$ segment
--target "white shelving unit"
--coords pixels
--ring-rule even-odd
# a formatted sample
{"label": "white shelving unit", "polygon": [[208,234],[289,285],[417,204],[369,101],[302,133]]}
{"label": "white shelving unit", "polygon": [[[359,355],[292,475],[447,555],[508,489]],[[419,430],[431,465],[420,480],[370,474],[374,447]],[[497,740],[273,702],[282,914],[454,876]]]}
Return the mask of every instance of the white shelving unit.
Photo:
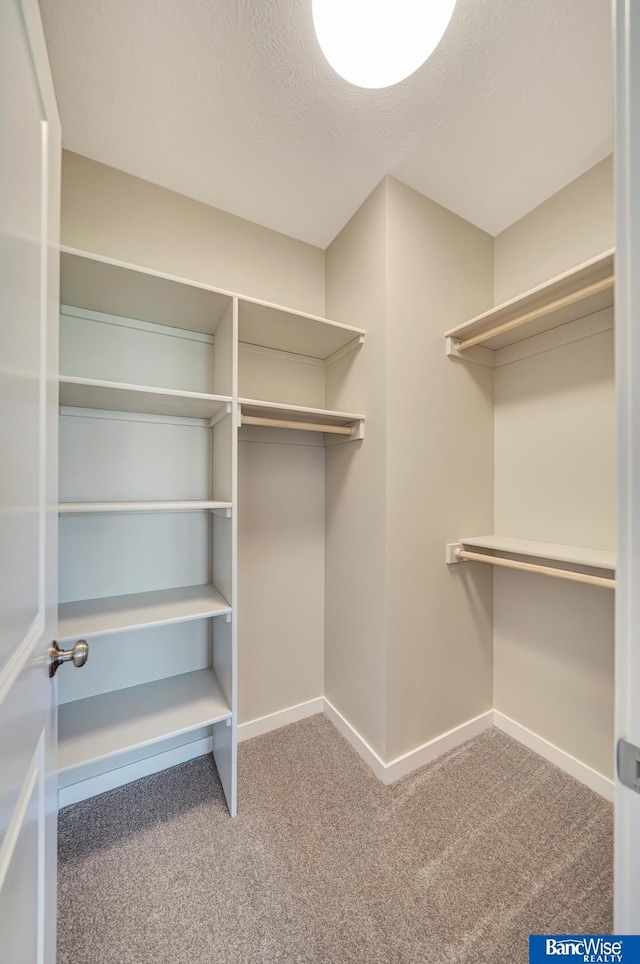
{"label": "white shelving unit", "polygon": [[79,637],[90,640],[90,656],[81,674],[59,674],[59,745],[61,805],[188,757],[203,744],[212,750],[231,814],[236,812],[236,529],[235,512],[236,493],[237,303],[230,294],[68,249],[62,253],[61,281],[60,476],[60,568],[59,641],[71,646]]}
{"label": "white shelving unit", "polygon": [[58,641],[68,647],[81,637],[90,640],[90,657],[81,674],[68,668],[59,674],[59,717],[60,803],[72,802],[212,749],[231,815],[237,808],[237,597],[238,535],[237,531],[238,437],[316,446],[363,439],[364,416],[332,409],[326,388],[326,367],[347,354],[355,358],[365,333],[360,329],[77,250],[63,248],[61,262],[60,491],[60,593]]}

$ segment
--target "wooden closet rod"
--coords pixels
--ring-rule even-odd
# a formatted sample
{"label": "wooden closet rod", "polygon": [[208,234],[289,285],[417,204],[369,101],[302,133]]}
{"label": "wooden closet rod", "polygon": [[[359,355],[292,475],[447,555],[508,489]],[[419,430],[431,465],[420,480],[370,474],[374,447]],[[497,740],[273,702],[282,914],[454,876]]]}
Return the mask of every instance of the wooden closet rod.
{"label": "wooden closet rod", "polygon": [[457,350],[462,351],[512,330],[555,311],[571,305],[609,288],[613,287],[615,279],[613,275],[555,301],[495,327],[487,331],[459,342]]}
{"label": "wooden closet rod", "polygon": [[353,429],[349,426],[345,426],[287,420],[245,415],[243,413],[241,420],[241,425],[251,425],[284,429],[320,432],[351,436]]}
{"label": "wooden closet rod", "polygon": [[613,589],[616,587],[616,580],[573,571],[513,560],[460,549],[455,553],[458,560],[479,562],[501,567],[531,572],[566,580]]}

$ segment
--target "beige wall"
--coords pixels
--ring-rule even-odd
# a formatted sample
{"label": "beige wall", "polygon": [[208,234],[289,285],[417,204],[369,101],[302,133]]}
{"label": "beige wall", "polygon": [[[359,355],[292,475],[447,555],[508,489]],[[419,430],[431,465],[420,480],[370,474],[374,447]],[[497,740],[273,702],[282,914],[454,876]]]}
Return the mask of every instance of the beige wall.
{"label": "beige wall", "polygon": [[[609,549],[615,547],[615,405],[612,331],[607,331],[495,370],[495,532],[516,537]],[[577,586],[513,573],[497,572],[494,587],[494,686],[495,708],[603,774],[613,776],[613,594],[602,589]],[[495,239],[495,283],[497,303],[597,255],[614,245],[612,169],[609,157]]]}
{"label": "beige wall", "polygon": [[298,444],[277,444],[241,441],[239,447],[238,704],[239,722],[246,722],[323,695],[324,599],[324,448]]}
{"label": "beige wall", "polygon": [[61,235],[63,244],[158,270],[311,313],[324,314],[324,252],[320,249],[288,237],[70,152],[64,152],[62,174],[62,218]]}
{"label": "beige wall", "polygon": [[496,305],[560,274],[615,246],[613,195],[613,163],[610,155],[496,237],[494,288]]}
{"label": "beige wall", "polygon": [[493,525],[493,391],[491,370],[450,361],[445,357],[443,331],[490,306],[493,294],[493,242],[490,236],[394,179],[388,179],[388,335],[388,536],[387,757],[388,761],[492,708],[492,573],[478,570],[471,579],[463,567],[446,567],[444,546],[466,532],[491,532]]}
{"label": "beige wall", "polygon": [[326,296],[328,317],[366,329],[365,345],[357,354],[345,356],[327,368],[327,404],[340,410],[366,413],[366,440],[327,448],[326,454],[325,696],[380,756],[385,756],[386,710],[386,649],[388,604],[386,584],[387,450],[387,181],[383,181],[330,245],[326,253]]}
{"label": "beige wall", "polygon": [[[445,544],[458,538],[460,526],[491,531],[493,506],[493,413],[491,372],[450,364],[444,356],[443,335],[445,328],[491,305],[493,285],[492,238],[392,178],[386,178],[327,250],[327,311],[330,316],[367,328],[364,349],[354,358],[346,358],[330,368],[327,395],[330,405],[367,413],[366,438],[359,451],[350,445],[327,451],[325,685],[326,696],[386,762],[492,707],[492,605],[490,573],[480,573],[472,583],[446,569]],[[460,281],[460,262],[470,266]]]}

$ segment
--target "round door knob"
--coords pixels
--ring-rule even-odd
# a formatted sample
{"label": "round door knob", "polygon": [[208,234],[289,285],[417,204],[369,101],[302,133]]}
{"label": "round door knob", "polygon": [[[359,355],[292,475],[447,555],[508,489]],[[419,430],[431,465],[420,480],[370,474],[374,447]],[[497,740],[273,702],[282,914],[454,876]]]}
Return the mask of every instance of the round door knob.
{"label": "round door knob", "polygon": [[87,661],[89,653],[89,648],[88,643],[84,640],[78,640],[71,649],[67,650],[60,649],[56,641],[52,642],[49,648],[49,657],[48,662],[49,676],[53,677],[57,671],[58,667],[65,662],[71,661],[75,667],[79,668],[85,665]]}

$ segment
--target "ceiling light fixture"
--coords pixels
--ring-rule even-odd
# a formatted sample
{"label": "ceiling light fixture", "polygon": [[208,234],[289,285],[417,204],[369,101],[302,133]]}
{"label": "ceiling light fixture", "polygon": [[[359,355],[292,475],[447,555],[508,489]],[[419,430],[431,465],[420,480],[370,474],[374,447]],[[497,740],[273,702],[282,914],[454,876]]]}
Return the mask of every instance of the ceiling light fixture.
{"label": "ceiling light fixture", "polygon": [[322,52],[333,69],[350,83],[363,88],[382,88],[394,85],[414,73],[431,55],[441,40],[452,16],[457,0],[312,0],[312,10],[315,29]]}

